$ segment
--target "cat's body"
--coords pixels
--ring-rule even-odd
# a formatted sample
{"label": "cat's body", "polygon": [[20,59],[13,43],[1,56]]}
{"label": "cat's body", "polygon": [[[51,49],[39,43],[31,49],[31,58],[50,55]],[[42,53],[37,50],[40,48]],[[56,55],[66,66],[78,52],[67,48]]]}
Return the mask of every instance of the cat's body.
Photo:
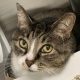
{"label": "cat's body", "polygon": [[[66,62],[72,53],[74,53],[76,49],[76,44],[75,39],[72,33],[72,31],[75,21],[76,18],[74,14],[72,13],[68,13],[64,15],[62,15],[66,12],[62,10],[59,11],[59,8],[57,11],[57,9],[51,12],[52,11],[48,11],[47,14],[45,11],[42,13],[34,16],[32,17],[36,19],[34,20],[32,19],[19,4],[17,4],[18,14],[18,28],[16,30],[13,34],[12,41],[12,50],[8,58],[8,60],[6,66],[7,68],[6,69],[9,76],[14,78],[23,77],[27,75],[28,73],[35,74],[37,72],[46,72],[55,73],[58,69],[58,71],[62,69],[64,66]],[[43,16],[40,14],[44,14]]]}

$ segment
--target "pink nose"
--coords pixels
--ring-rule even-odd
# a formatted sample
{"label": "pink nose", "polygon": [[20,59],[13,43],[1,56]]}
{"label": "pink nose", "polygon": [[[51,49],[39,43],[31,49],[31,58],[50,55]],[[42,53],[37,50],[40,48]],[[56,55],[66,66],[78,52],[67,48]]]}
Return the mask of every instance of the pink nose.
{"label": "pink nose", "polygon": [[27,60],[25,61],[28,67],[29,67],[35,62],[33,60],[29,60],[25,59]]}

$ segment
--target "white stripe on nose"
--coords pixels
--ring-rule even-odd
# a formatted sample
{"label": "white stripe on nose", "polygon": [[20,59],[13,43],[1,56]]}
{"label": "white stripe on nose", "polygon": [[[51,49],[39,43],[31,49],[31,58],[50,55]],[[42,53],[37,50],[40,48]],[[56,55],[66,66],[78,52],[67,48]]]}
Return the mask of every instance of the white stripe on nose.
{"label": "white stripe on nose", "polygon": [[34,51],[35,45],[36,40],[33,40],[30,50],[27,54],[27,60],[33,60],[35,57],[34,53],[33,55]]}

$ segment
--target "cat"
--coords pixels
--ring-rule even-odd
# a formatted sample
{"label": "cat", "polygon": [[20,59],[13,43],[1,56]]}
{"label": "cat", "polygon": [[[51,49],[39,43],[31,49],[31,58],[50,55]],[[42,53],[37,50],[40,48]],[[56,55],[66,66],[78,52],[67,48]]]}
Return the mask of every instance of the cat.
{"label": "cat", "polygon": [[[18,21],[18,25],[16,29],[13,33],[12,38],[12,46],[11,44],[12,49],[11,52],[8,57],[6,64],[6,74],[8,74],[10,78],[11,77],[15,79],[22,76],[22,77],[27,74],[27,72],[35,73],[36,72],[47,72],[47,73],[51,72],[55,73],[63,68],[71,55],[75,52],[76,48],[76,41],[74,36],[72,32],[75,22],[76,18],[75,14],[71,12],[65,13],[61,17],[60,13],[56,13],[58,14],[58,16],[54,15],[53,17],[46,17],[41,19],[42,16],[38,16],[40,17],[37,19],[32,18],[26,11],[18,2],[17,4],[17,11]],[[54,14],[56,14],[55,12]]]}

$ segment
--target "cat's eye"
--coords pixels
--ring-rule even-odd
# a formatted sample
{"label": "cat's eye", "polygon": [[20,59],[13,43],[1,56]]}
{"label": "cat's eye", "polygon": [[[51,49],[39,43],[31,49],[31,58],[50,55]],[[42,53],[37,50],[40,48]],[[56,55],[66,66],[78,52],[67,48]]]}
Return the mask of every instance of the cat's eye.
{"label": "cat's eye", "polygon": [[53,50],[53,46],[49,44],[47,44],[43,46],[41,50],[42,53],[49,53]]}
{"label": "cat's eye", "polygon": [[21,38],[20,37],[19,42],[20,47],[25,49],[28,48],[28,44],[27,44],[26,40],[25,40]]}

